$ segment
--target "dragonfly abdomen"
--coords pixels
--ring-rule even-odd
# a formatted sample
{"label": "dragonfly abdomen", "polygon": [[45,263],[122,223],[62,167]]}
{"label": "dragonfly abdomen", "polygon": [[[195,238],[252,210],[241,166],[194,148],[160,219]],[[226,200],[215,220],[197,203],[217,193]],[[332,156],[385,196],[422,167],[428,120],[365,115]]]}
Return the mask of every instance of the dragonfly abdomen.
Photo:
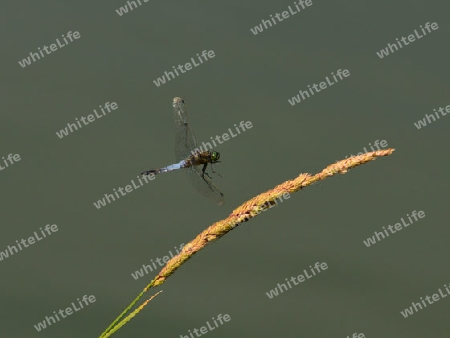
{"label": "dragonfly abdomen", "polygon": [[184,160],[178,163],[167,166],[162,168],[151,170],[146,171],[141,173],[141,175],[157,174],[162,173],[168,172],[179,169],[184,168],[186,168],[192,165],[190,161]]}

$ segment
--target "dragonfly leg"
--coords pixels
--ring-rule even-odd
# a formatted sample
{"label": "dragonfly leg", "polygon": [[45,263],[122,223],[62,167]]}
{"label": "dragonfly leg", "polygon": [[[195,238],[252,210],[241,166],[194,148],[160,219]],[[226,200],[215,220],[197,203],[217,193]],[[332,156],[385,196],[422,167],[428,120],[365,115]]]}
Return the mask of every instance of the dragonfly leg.
{"label": "dragonfly leg", "polygon": [[[222,177],[221,174],[215,171],[214,172],[213,165],[211,162],[211,169],[212,173],[214,173],[218,175],[220,177]],[[218,161],[214,163],[220,162]]]}
{"label": "dragonfly leg", "polygon": [[202,178],[204,179],[205,174],[208,178],[212,179],[210,175],[206,172],[206,170],[208,163],[206,163],[203,165],[202,172]]}

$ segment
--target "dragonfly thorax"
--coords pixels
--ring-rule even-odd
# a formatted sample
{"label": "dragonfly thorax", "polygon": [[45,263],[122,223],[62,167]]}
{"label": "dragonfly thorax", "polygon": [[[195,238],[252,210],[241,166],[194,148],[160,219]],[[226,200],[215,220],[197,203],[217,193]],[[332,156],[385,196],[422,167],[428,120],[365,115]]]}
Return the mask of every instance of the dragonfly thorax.
{"label": "dragonfly thorax", "polygon": [[220,157],[220,153],[219,152],[211,151],[199,151],[190,157],[194,165],[209,163],[214,163],[219,162]]}

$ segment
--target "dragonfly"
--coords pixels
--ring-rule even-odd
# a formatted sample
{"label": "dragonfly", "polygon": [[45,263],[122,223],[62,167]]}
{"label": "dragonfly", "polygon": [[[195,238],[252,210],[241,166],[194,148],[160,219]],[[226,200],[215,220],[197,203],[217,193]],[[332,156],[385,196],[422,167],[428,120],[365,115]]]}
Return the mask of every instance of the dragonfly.
{"label": "dragonfly", "polygon": [[183,99],[176,96],[173,100],[173,111],[175,126],[175,155],[177,163],[173,164],[157,169],[148,170],[141,173],[141,175],[159,174],[180,169],[186,169],[189,180],[193,185],[195,189],[207,198],[211,199],[219,205],[225,204],[224,195],[216,185],[212,182],[212,177],[205,171],[210,164],[212,173],[216,173],[213,169],[213,164],[220,162],[220,153],[215,151],[203,151],[198,148],[196,139],[190,128],[188,120],[188,116],[185,103]]}

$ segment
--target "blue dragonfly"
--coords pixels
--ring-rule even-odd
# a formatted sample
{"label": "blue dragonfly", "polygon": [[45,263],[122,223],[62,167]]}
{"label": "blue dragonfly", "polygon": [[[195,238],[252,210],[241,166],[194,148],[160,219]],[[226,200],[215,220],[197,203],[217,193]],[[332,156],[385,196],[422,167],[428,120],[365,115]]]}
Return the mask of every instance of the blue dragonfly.
{"label": "blue dragonfly", "polygon": [[197,148],[197,143],[194,134],[190,130],[185,102],[182,98],[176,97],[173,100],[173,108],[175,127],[175,154],[177,163],[161,168],[142,172],[141,175],[158,174],[180,169],[186,169],[190,181],[197,190],[206,197],[213,200],[219,205],[224,205],[224,195],[216,186],[212,181],[211,177],[206,171],[207,166],[211,165],[211,170],[214,174],[213,164],[220,162],[220,153],[215,151],[202,151]]}

